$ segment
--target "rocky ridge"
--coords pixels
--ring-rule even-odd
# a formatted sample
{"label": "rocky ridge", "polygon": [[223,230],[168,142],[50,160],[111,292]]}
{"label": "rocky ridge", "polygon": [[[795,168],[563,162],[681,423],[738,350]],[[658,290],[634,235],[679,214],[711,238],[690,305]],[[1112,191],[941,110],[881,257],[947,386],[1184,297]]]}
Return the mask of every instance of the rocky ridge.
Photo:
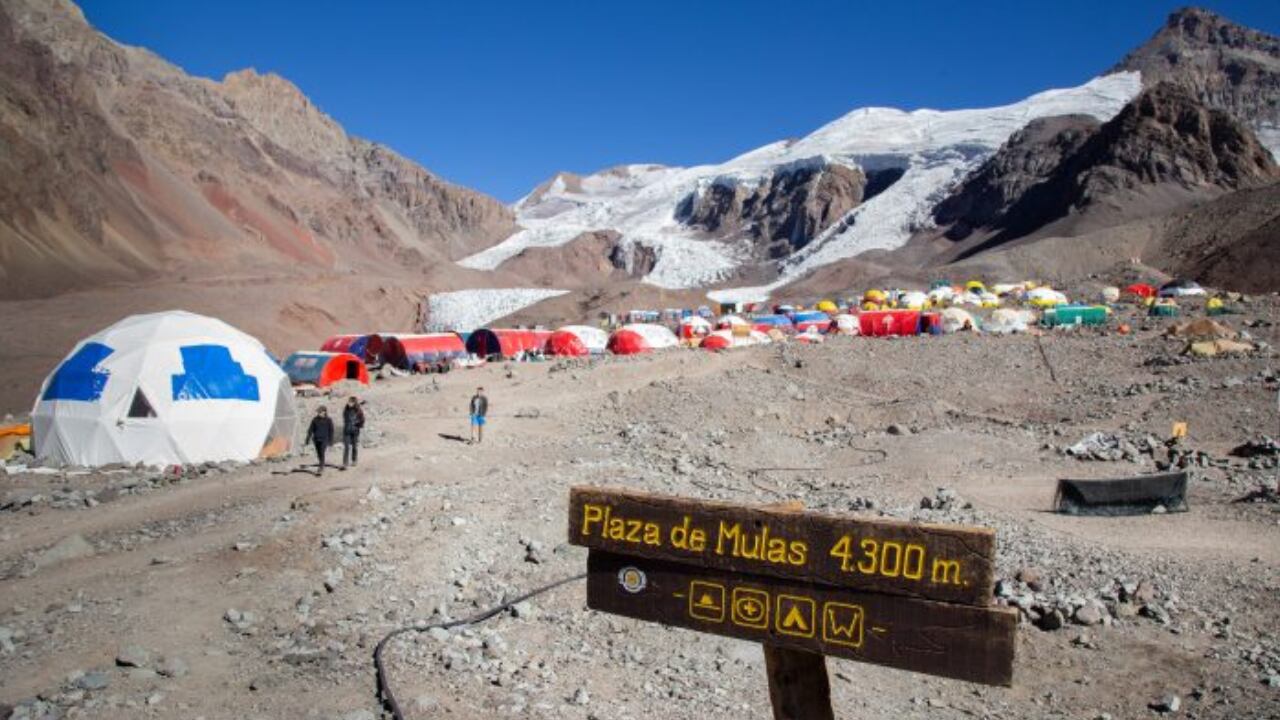
{"label": "rocky ridge", "polygon": [[193,77],[144,50],[121,46],[90,27],[70,1],[4,0],[0,5],[0,37],[9,49],[0,62],[0,136],[11,149],[0,161],[0,234],[5,240],[4,297],[44,296],[70,287],[172,272],[225,275],[249,268],[275,267],[292,272],[363,267],[418,269],[484,248],[514,231],[513,214],[496,200],[445,182],[383,146],[351,137],[283,77],[246,70],[228,75],[222,82]]}
{"label": "rocky ridge", "polygon": [[[1179,86],[1161,83],[1145,91],[1114,118],[1100,125],[1081,118],[1055,118],[1034,123],[1016,135],[935,210],[935,221],[949,225],[948,236],[959,241],[981,227],[990,233],[990,239],[966,251],[965,256],[1033,233],[1061,219],[1100,208],[1118,211],[1120,218],[1151,214],[1204,198],[1280,180],[1280,167],[1250,129],[1225,112],[1206,107]],[[1165,196],[1155,200],[1140,197],[1164,187]]]}

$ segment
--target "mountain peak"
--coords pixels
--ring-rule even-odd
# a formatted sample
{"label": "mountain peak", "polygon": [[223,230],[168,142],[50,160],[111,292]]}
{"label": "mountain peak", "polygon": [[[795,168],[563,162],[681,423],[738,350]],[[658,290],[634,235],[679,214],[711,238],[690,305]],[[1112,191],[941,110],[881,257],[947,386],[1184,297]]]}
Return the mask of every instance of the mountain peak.
{"label": "mountain peak", "polygon": [[1172,13],[1163,27],[1146,42],[1129,53],[1111,72],[1136,71],[1141,73],[1144,86],[1152,87],[1161,82],[1173,83],[1192,93],[1199,101],[1212,108],[1226,111],[1252,127],[1273,154],[1280,153],[1280,91],[1280,37],[1242,26],[1213,12],[1196,7],[1186,7]]}

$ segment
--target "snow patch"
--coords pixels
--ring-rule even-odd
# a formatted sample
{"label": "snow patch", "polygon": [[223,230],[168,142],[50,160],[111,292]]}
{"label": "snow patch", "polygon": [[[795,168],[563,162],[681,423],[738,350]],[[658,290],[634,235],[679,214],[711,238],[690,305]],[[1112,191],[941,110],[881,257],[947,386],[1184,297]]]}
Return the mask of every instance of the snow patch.
{"label": "snow patch", "polygon": [[546,299],[566,294],[566,290],[526,288],[509,289],[475,289],[430,294],[426,300],[427,320],[425,331],[452,331],[469,332]]}
{"label": "snow patch", "polygon": [[1269,150],[1277,162],[1280,162],[1280,126],[1264,123],[1254,127],[1260,143]]}

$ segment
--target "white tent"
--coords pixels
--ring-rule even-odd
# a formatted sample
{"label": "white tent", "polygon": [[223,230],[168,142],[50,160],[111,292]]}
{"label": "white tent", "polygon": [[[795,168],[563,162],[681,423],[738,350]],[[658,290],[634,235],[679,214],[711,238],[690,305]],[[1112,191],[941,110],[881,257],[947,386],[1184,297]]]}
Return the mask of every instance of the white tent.
{"label": "white tent", "polygon": [[971,314],[960,308],[953,307],[947,308],[942,311],[940,320],[943,333],[949,334],[965,330],[978,330],[978,323]]}
{"label": "white tent", "polygon": [[680,322],[678,330],[679,337],[687,339],[698,337],[702,337],[708,334],[714,329],[710,321],[697,315],[687,317],[683,318]]}
{"label": "white tent", "polygon": [[927,295],[929,300],[933,305],[938,306],[944,305],[952,301],[956,294],[954,289],[949,286],[943,285],[930,290]]}
{"label": "white tent", "polygon": [[78,343],[72,352],[45,380],[32,413],[35,455],[40,458],[85,467],[121,462],[159,466],[229,460],[244,461],[288,451],[293,445],[298,419],[288,378],[259,341],[221,321],[181,311],[132,316]]}
{"label": "white tent", "polygon": [[601,328],[583,325],[569,325],[561,328],[552,333],[547,342],[546,354],[556,356],[582,356],[603,354],[606,350],[609,334]]}
{"label": "white tent", "polygon": [[720,350],[766,344],[773,342],[767,334],[753,329],[745,332],[735,332],[730,329],[721,329],[713,332],[701,340],[699,347],[710,350]]}
{"label": "white tent", "polygon": [[846,335],[858,335],[860,328],[858,319],[855,315],[847,314],[837,314],[833,319],[836,333]]}
{"label": "white tent", "polygon": [[625,325],[614,331],[608,342],[608,350],[612,353],[618,355],[625,355],[648,352],[676,346],[680,343],[673,332],[664,326],[652,324],[636,323]]}
{"label": "white tent", "polygon": [[1033,305],[1039,307],[1050,307],[1058,305],[1067,304],[1069,301],[1066,295],[1049,287],[1039,287],[1031,290],[1026,294],[1027,300]]}
{"label": "white tent", "polygon": [[915,291],[911,291],[903,294],[897,303],[900,308],[918,310],[923,309],[930,298],[923,292]]}
{"label": "white tent", "polygon": [[983,325],[983,330],[988,333],[1005,334],[1021,332],[1026,332],[1035,321],[1035,313],[1028,310],[1002,309],[993,312],[989,320]]}

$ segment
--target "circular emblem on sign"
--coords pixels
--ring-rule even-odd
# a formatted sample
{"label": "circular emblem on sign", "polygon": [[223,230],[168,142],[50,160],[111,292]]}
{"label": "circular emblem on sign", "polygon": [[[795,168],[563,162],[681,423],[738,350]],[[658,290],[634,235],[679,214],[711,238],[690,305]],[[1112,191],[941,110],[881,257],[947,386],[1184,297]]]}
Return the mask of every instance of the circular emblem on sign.
{"label": "circular emblem on sign", "polygon": [[638,593],[645,589],[647,582],[647,578],[644,572],[633,566],[627,566],[618,571],[618,580],[623,589],[632,594]]}

